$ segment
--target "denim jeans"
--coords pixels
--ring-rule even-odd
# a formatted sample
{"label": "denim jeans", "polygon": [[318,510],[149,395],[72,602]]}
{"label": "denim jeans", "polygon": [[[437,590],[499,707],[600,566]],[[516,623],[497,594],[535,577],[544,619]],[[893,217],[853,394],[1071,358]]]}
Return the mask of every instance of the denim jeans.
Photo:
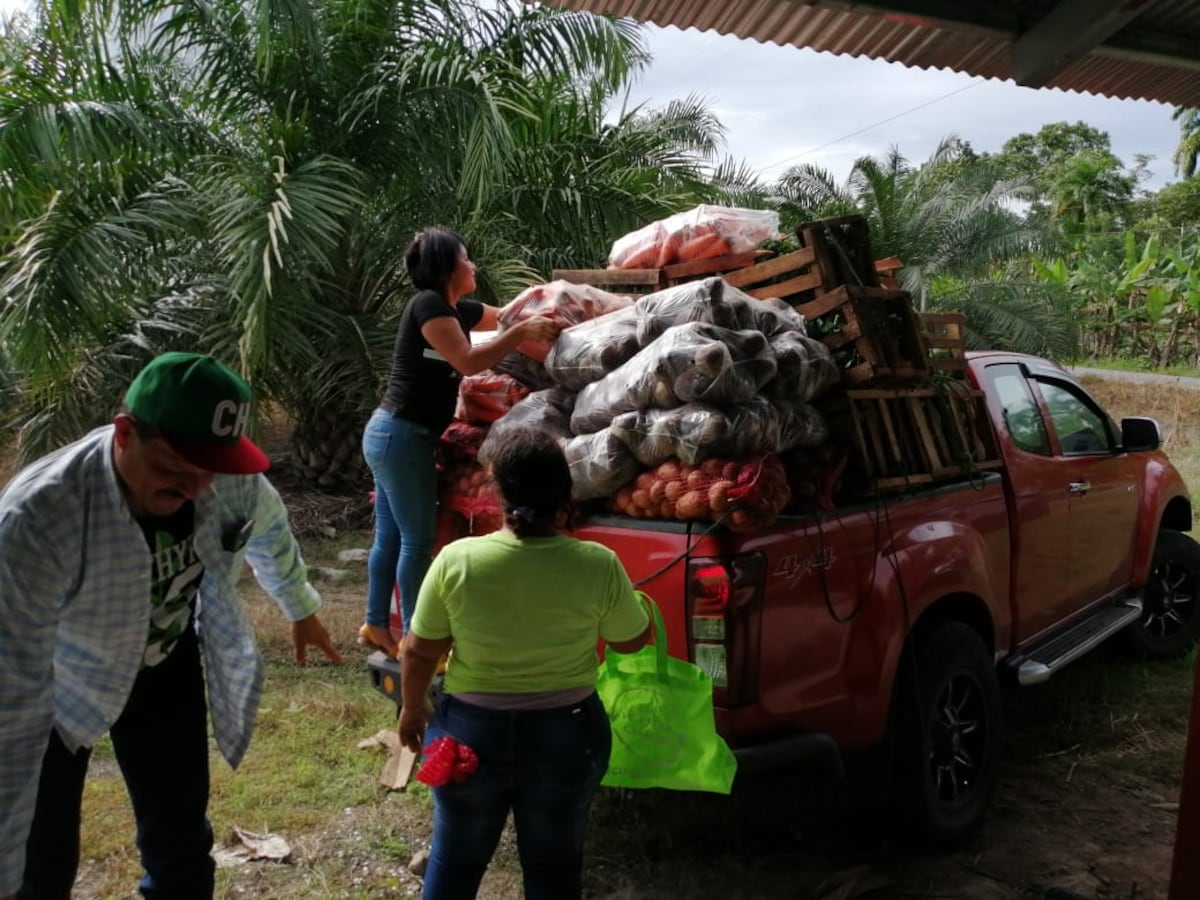
{"label": "denim jeans", "polygon": [[513,812],[526,900],[569,900],[580,897],[583,843],[592,800],[608,764],[612,740],[608,718],[600,699],[594,694],[582,703],[546,710],[508,711],[490,710],[447,697],[439,704],[427,735],[428,742],[447,733],[475,750],[480,762],[477,771],[462,782],[435,788],[433,841],[424,881],[423,900],[467,900],[474,897],[501,835],[509,810]]}
{"label": "denim jeans", "polygon": [[[125,708],[110,731],[114,752],[129,792],[137,825],[136,839],[145,873],[140,885],[142,895],[153,900],[211,900],[214,889],[213,834],[206,816],[209,793],[207,714],[198,641],[193,627],[188,628],[165,661],[140,671]],[[32,828],[26,847],[26,862],[19,900],[68,900],[77,871],[80,852],[81,797],[92,748],[82,748],[73,754],[54,731],[43,760]]]}
{"label": "denim jeans", "polygon": [[368,590],[366,620],[368,624],[387,627],[389,621],[393,591],[399,587],[403,628],[408,631],[420,586],[432,559],[436,537],[437,517],[437,490],[435,460],[438,436],[422,425],[394,416],[386,410],[376,409],[372,415],[363,433],[363,456],[373,474],[375,485],[375,522],[374,541],[368,559]]}

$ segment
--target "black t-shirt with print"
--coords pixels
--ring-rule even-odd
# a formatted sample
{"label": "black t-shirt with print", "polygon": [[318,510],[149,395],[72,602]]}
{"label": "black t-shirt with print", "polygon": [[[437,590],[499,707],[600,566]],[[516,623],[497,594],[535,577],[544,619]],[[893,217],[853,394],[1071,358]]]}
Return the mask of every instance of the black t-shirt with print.
{"label": "black t-shirt with print", "polygon": [[165,660],[191,623],[197,591],[205,568],[196,555],[194,546],[195,516],[194,504],[188,501],[174,515],[163,517],[139,517],[137,521],[143,530],[152,558],[150,627],[142,666],[155,666]]}
{"label": "black t-shirt with print", "polygon": [[439,292],[426,290],[419,293],[411,299],[401,315],[395,343],[390,378],[381,406],[395,415],[425,425],[438,437],[453,418],[460,375],[424,338],[420,328],[427,322],[438,317],[455,317],[469,341],[469,333],[483,318],[483,304],[473,300],[460,300],[452,307]]}

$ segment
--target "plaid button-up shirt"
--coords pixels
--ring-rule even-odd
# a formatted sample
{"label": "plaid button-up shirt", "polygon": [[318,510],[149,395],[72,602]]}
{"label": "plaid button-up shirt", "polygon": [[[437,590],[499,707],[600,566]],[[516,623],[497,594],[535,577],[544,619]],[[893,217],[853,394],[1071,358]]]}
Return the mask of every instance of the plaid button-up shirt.
{"label": "plaid button-up shirt", "polygon": [[[113,428],[109,425],[32,464],[15,477],[0,496],[0,896],[14,894],[20,886],[42,759],[53,727],[71,749],[92,745],[122,713],[145,652],[150,620],[151,557],[144,535],[125,502],[112,461]],[[195,552],[205,568],[197,599],[197,627],[201,638],[209,707],[216,741],[225,758],[236,767],[248,745],[262,688],[263,662],[234,587],[245,560],[291,622],[315,613],[321,600],[309,581],[280,496],[263,476],[218,476],[209,490],[195,501]],[[234,550],[230,538],[252,519],[253,527],[245,546]]]}

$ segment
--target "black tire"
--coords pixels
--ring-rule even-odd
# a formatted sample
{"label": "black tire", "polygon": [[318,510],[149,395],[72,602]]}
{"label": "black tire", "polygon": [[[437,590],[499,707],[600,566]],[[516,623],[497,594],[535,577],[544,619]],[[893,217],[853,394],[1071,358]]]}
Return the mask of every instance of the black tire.
{"label": "black tire", "polygon": [[1189,536],[1179,532],[1164,529],[1160,531],[1155,549],[1151,573],[1143,593],[1144,612],[1142,618],[1123,632],[1127,646],[1134,655],[1143,659],[1168,659],[1178,657],[1190,650],[1200,636],[1200,545]]}
{"label": "black tire", "polygon": [[892,787],[893,803],[905,838],[936,849],[954,845],[966,839],[981,823],[995,787],[1001,754],[1002,713],[998,682],[991,654],[976,631],[961,622],[945,622],[919,638],[902,660],[894,711]]}

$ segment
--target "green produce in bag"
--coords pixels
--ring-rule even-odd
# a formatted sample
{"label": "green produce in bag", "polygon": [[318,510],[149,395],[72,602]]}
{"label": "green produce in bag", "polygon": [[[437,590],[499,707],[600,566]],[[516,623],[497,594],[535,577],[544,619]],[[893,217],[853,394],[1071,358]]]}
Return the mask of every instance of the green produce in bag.
{"label": "green produce in bag", "polygon": [[610,764],[601,784],[608,787],[651,788],[729,793],[736,770],[736,759],[715,729],[711,678],[696,665],[668,656],[666,627],[656,602],[641,593],[656,626],[654,642],[631,654],[621,654],[608,647],[600,667],[596,688],[610,718],[613,737]]}

